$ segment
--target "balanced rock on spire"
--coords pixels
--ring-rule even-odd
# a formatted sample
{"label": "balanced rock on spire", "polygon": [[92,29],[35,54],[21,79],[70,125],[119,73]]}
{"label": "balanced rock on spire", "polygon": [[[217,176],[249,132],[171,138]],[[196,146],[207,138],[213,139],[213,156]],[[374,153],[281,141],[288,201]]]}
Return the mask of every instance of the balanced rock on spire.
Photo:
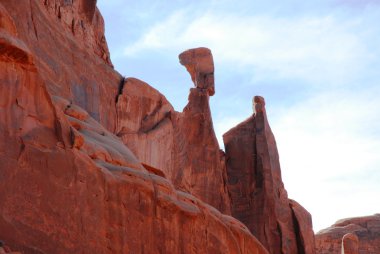
{"label": "balanced rock on spire", "polygon": [[215,94],[214,75],[214,68],[213,57],[211,52],[209,48],[199,47],[201,48],[196,48],[185,51],[179,55],[180,63],[185,66],[190,74],[195,86],[202,89],[207,89],[209,95],[212,96]]}

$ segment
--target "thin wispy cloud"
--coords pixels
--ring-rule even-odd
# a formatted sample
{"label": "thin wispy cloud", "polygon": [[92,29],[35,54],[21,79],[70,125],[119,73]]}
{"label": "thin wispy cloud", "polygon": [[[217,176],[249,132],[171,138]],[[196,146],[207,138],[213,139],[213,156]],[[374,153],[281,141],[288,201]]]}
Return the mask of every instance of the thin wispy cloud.
{"label": "thin wispy cloud", "polygon": [[359,18],[342,20],[333,16],[313,17],[283,18],[263,16],[243,17],[237,15],[225,14],[214,15],[209,13],[199,16],[193,16],[190,11],[179,10],[161,22],[153,26],[138,40],[125,48],[125,55],[130,56],[136,56],[143,51],[169,49],[179,51],[185,48],[193,47],[201,45],[210,47],[213,51],[216,61],[225,62],[245,68],[251,68],[255,70],[254,80],[294,78],[309,82],[321,84],[328,82],[330,84],[341,84],[353,79],[378,59],[373,59],[373,52],[369,51],[367,44],[368,37],[375,31],[369,31],[364,21]]}

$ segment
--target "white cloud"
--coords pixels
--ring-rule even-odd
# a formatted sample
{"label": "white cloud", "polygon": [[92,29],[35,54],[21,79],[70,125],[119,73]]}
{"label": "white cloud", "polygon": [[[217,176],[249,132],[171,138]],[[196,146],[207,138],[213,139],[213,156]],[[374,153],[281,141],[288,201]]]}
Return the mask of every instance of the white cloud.
{"label": "white cloud", "polygon": [[267,16],[258,16],[248,17],[229,14],[225,13],[221,14],[209,13],[200,16],[192,15],[190,11],[181,10],[176,12],[163,21],[154,25],[151,29],[136,42],[125,49],[125,54],[131,56],[140,53],[144,50],[174,50],[178,52],[188,47],[207,46],[213,50],[215,61],[228,63],[232,66],[251,68],[255,70],[254,80],[267,80],[287,78],[298,79],[314,83],[322,83],[326,82],[340,84],[355,77],[355,75],[367,67],[373,60],[373,53],[368,50],[365,33],[368,29],[360,18],[346,19],[339,19],[334,16],[283,18]]}

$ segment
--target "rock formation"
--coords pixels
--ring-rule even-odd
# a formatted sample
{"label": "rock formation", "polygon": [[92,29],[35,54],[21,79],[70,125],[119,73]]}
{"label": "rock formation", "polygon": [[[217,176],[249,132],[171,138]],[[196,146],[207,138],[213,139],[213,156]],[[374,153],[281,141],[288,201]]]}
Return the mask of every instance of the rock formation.
{"label": "rock formation", "polygon": [[264,98],[255,95],[254,100],[254,114],[242,123],[225,133],[223,137],[225,146],[228,182],[228,187],[231,197],[231,208],[233,216],[243,222],[267,249],[270,253],[275,254],[315,253],[314,248],[314,235],[312,229],[311,215],[295,201],[289,200],[281,178],[281,172],[278,153],[275,140],[267,119]]}
{"label": "rock formation", "polygon": [[[345,254],[349,253],[370,254],[380,253],[380,214],[376,214],[371,216],[352,218],[344,219],[340,220],[330,227],[321,231],[316,234],[316,254],[341,254],[343,244],[345,247],[344,252]],[[356,244],[355,235],[358,239],[358,252],[348,252],[351,251],[355,251],[357,242]]]}
{"label": "rock formation", "polygon": [[226,187],[226,173],[223,153],[219,151],[219,146],[214,132],[209,102],[209,96],[215,94],[213,57],[210,50],[205,48],[197,48],[183,52],[179,57],[181,62],[189,72],[196,88],[190,88],[189,101],[182,112],[176,112],[164,96],[144,82],[131,78],[125,80],[117,100],[117,133],[143,163],[162,170],[174,184],[178,188],[188,192],[217,208],[223,213],[230,214],[230,202]]}
{"label": "rock formation", "polygon": [[342,254],[359,254],[358,249],[359,244],[359,240],[357,236],[355,234],[349,233],[343,236],[341,248],[342,248]]}
{"label": "rock formation", "polygon": [[[35,1],[21,0],[19,1],[1,1],[4,10],[8,10],[8,16],[12,15],[12,21],[2,21],[9,31],[14,30],[18,37],[28,48],[35,61],[35,65],[39,72],[49,94],[56,95],[72,101],[86,110],[90,115],[111,132],[115,131],[116,115],[115,99],[118,93],[120,85],[123,79],[111,66],[107,44],[104,35],[104,24],[103,19],[93,0],[74,1],[70,0],[63,1],[59,0],[41,0]],[[92,20],[88,18],[90,10],[95,8]]]}
{"label": "rock formation", "polygon": [[[5,241],[11,248],[26,254],[63,253],[234,253],[268,254],[266,250],[241,222],[224,214],[190,194],[175,188],[165,175],[174,176],[178,185],[204,199],[209,199],[219,190],[219,199],[213,203],[224,202],[225,194],[205,178],[223,179],[223,160],[218,149],[214,150],[211,142],[216,142],[208,106],[209,88],[196,88],[190,93],[189,104],[183,113],[171,115],[171,106],[160,96],[154,97],[155,110],[151,111],[150,104],[138,96],[129,101],[125,83],[140,83],[131,79],[126,81],[112,69],[103,33],[102,19],[93,0],[70,1],[48,0],[22,1],[1,1],[0,6],[0,222],[0,239]],[[180,163],[183,171],[171,173],[165,169],[142,163],[114,132],[129,132],[135,125],[121,125],[124,116],[120,109],[123,104],[133,109],[150,112],[147,119],[143,114],[142,126],[138,114],[133,116],[140,131],[149,132],[155,130],[155,122],[165,124],[166,119],[175,119],[173,141],[184,135],[194,138],[198,135],[206,141],[185,139],[181,142],[172,141],[175,158],[182,158],[178,151],[184,147],[189,156]],[[186,178],[189,173],[195,176],[187,187]],[[215,163],[210,172],[206,170],[211,161]],[[210,189],[199,189],[206,184],[210,184]],[[185,128],[190,128],[192,133],[185,133]],[[165,160],[156,158],[158,164]]]}
{"label": "rock formation", "polygon": [[210,50],[206,48],[198,48],[196,49],[191,49],[184,52],[179,55],[180,63],[186,67],[196,88],[202,89],[206,89],[209,95],[211,96],[215,94],[214,73],[214,67],[213,58]]}

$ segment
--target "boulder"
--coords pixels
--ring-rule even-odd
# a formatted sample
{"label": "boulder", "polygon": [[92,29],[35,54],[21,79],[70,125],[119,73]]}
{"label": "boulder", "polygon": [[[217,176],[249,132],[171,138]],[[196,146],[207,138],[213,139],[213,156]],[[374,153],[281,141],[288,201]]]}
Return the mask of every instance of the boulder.
{"label": "boulder", "polygon": [[201,48],[196,48],[185,51],[179,55],[179,59],[181,64],[185,66],[190,75],[193,82],[196,88],[206,89],[209,95],[211,96],[215,94],[214,75],[214,68],[213,57],[211,52],[209,48],[199,47]]}

